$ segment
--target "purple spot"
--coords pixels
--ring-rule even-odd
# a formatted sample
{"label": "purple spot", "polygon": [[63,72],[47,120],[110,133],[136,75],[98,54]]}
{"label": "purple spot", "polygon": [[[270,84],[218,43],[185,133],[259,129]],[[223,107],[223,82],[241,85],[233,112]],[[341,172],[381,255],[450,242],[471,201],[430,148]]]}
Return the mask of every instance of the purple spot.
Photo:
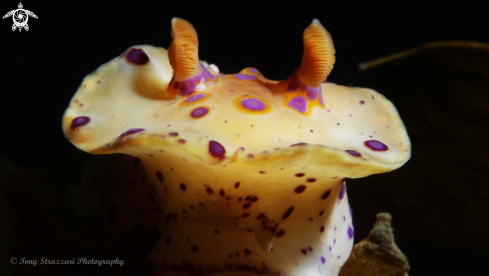
{"label": "purple spot", "polygon": [[332,249],[330,245],[329,247],[329,251],[333,250]]}
{"label": "purple spot", "polygon": [[352,209],[350,205],[349,207],[349,211],[351,216],[354,215],[352,213]]}
{"label": "purple spot", "polygon": [[321,233],[324,232],[325,228],[326,227],[322,226],[321,225],[320,230]]}
{"label": "purple spot", "polygon": [[294,206],[291,207],[283,214],[282,219],[283,220],[287,219],[292,213],[294,209]]}
{"label": "purple spot", "polygon": [[143,128],[132,128],[134,129],[130,129],[126,131],[119,136],[119,138],[122,138],[126,136],[134,134],[140,132],[144,130]]}
{"label": "purple spot", "polygon": [[388,150],[388,147],[384,144],[383,143],[376,140],[369,140],[364,142],[365,146],[367,146],[368,147],[374,151],[384,151]]}
{"label": "purple spot", "polygon": [[345,184],[343,184],[340,189],[339,196],[339,198],[340,200],[344,198],[345,192]]}
{"label": "purple spot", "polygon": [[234,77],[238,78],[236,79],[245,80],[255,80],[256,78],[256,77],[252,75],[240,74],[235,74]]}
{"label": "purple spot", "polygon": [[126,57],[126,58],[129,62],[134,64],[137,65],[144,65],[149,62],[149,58],[145,52],[141,49],[138,49],[134,48],[130,50]]}
{"label": "purple spot", "polygon": [[360,103],[360,104],[364,105],[362,104],[365,104],[365,101],[361,100]]}
{"label": "purple spot", "polygon": [[86,116],[81,116],[74,119],[73,120],[70,127],[71,129],[75,129],[76,128],[84,125],[90,122],[90,118]]}
{"label": "purple spot", "polygon": [[310,183],[314,182],[317,180],[314,178],[307,178],[307,180],[306,181]]}
{"label": "purple spot", "polygon": [[184,96],[188,95],[195,90],[195,88],[197,84],[201,79],[202,77],[200,73],[199,75],[195,76],[180,82],[175,82],[174,86],[175,85],[176,85],[180,91],[182,96]]}
{"label": "purple spot", "polygon": [[275,235],[275,237],[282,237],[284,235],[285,231],[282,229],[278,231]]}
{"label": "purple spot", "polygon": [[230,90],[230,92],[235,92],[235,90]]}
{"label": "purple spot", "polygon": [[258,70],[255,68],[251,68],[250,67],[249,72],[254,73],[258,73]]}
{"label": "purple spot", "polygon": [[204,94],[195,94],[186,99],[186,102],[193,102],[201,99],[206,97],[206,95]]}
{"label": "purple spot", "polygon": [[346,152],[353,156],[357,157],[361,157],[362,155],[358,152],[354,150],[345,150]]}
{"label": "purple spot", "polygon": [[325,264],[326,261],[324,257],[322,255],[320,259],[323,265],[324,264]]}
{"label": "purple spot", "polygon": [[[182,183],[179,185],[179,186],[182,191],[186,191],[186,188],[187,190],[186,184]],[[192,205],[191,207],[190,205],[191,209],[193,209]]]}
{"label": "purple spot", "polygon": [[177,137],[178,135],[178,133],[176,132],[171,132],[167,135],[174,137]]}
{"label": "purple spot", "polygon": [[306,188],[306,186],[304,185],[300,185],[298,186],[293,190],[298,194],[299,194],[303,192]]}
{"label": "purple spot", "polygon": [[240,185],[240,182],[236,182],[234,186],[235,189],[238,189]]}
{"label": "purple spot", "polygon": [[347,231],[349,239],[352,239],[353,237],[353,229],[349,226]]}
{"label": "purple spot", "polygon": [[329,189],[329,190],[322,194],[321,198],[324,200],[328,198],[329,197],[331,193],[331,189]]}
{"label": "purple spot", "polygon": [[302,113],[306,112],[307,110],[307,100],[302,96],[298,96],[289,101],[288,106],[293,108]]}
{"label": "purple spot", "polygon": [[163,176],[161,172],[157,171],[156,170],[156,175],[157,179],[161,182],[163,182]]}
{"label": "purple spot", "polygon": [[223,146],[219,143],[215,141],[211,140],[209,143],[208,150],[210,154],[214,157],[219,158],[223,158],[226,152]]}
{"label": "purple spot", "polygon": [[191,117],[195,118],[199,118],[205,116],[208,112],[209,111],[208,108],[204,107],[199,107],[192,110],[191,115]]}
{"label": "purple spot", "polygon": [[249,98],[241,101],[241,103],[245,108],[256,111],[265,109],[265,104],[261,101],[257,99]]}
{"label": "purple spot", "polygon": [[296,175],[294,176],[299,178],[304,176],[306,174],[302,173],[301,173],[294,174]]}

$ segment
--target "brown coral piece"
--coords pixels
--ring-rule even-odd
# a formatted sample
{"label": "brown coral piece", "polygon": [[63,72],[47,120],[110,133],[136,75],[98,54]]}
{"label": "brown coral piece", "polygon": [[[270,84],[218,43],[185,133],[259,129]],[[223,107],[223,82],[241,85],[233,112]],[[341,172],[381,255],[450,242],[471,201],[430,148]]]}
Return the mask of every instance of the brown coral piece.
{"label": "brown coral piece", "polygon": [[355,245],[349,258],[341,269],[340,276],[372,276],[376,275],[389,276],[408,276],[409,266],[406,256],[401,251],[395,243],[391,226],[391,215],[388,213],[378,213],[376,221],[368,236],[363,240]]}

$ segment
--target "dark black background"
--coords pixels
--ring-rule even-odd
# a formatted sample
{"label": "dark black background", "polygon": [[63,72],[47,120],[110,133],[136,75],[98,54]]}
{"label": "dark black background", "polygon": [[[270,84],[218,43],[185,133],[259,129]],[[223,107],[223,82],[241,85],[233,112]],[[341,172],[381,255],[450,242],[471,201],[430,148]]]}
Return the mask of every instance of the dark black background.
{"label": "dark black background", "polygon": [[[24,8],[33,11],[39,18],[29,18],[30,31],[11,31],[12,18],[0,20],[1,111],[0,128],[2,139],[0,154],[2,167],[13,166],[32,168],[52,163],[64,157],[74,148],[63,136],[61,128],[61,116],[84,76],[133,45],[148,44],[167,48],[171,40],[170,21],[172,17],[181,17],[191,22],[199,34],[200,58],[216,65],[225,73],[234,73],[248,66],[257,67],[267,78],[280,80],[285,78],[299,66],[302,55],[302,31],[317,17],[332,35],[337,53],[335,67],[328,80],[340,84],[375,88],[391,99],[406,122],[427,121],[422,124],[406,124],[408,129],[417,127],[425,135],[413,137],[413,157],[405,167],[384,176],[372,176],[364,180],[349,180],[349,194],[356,226],[355,238],[358,242],[368,233],[377,212],[385,211],[393,213],[396,240],[411,262],[411,275],[479,275],[488,269],[488,218],[489,206],[487,194],[482,198],[475,209],[479,212],[479,220],[466,219],[458,207],[466,203],[448,200],[442,202],[427,199],[421,208],[413,199],[421,193],[415,183],[425,183],[423,187],[438,195],[472,193],[477,199],[477,191],[445,182],[447,171],[459,169],[456,164],[443,168],[434,166],[445,154],[433,159],[434,170],[415,171],[422,161],[415,155],[417,143],[422,144],[426,151],[439,144],[439,137],[430,132],[429,118],[419,117],[415,103],[409,104],[394,91],[382,91],[358,69],[357,64],[414,47],[427,42],[449,40],[469,40],[489,43],[487,13],[484,7],[458,1],[455,7],[447,3],[431,6],[406,1],[383,5],[346,3],[334,4],[324,1],[320,3],[269,4],[265,1],[255,4],[230,0],[225,6],[210,2],[162,1],[151,3],[140,1],[108,5],[83,2],[72,4],[61,2],[54,4],[43,1],[24,1]],[[488,161],[465,169],[487,176]],[[2,0],[0,8],[2,14],[16,8],[19,2]],[[387,186],[395,193],[390,198],[372,197],[379,190]],[[356,198],[372,196],[371,204],[364,206],[356,204]],[[489,88],[485,88],[485,93],[473,101],[487,101]],[[487,136],[489,121],[487,114],[482,120],[487,130],[481,136]],[[475,150],[468,139],[465,145],[468,153]],[[481,177],[478,184],[487,187],[487,177]],[[463,133],[450,133],[450,135],[463,137]],[[474,229],[474,234],[460,229]],[[10,259],[9,251],[1,257]],[[437,100],[443,104],[443,93]],[[431,101],[435,96],[426,95]],[[487,155],[488,151],[477,154]]]}

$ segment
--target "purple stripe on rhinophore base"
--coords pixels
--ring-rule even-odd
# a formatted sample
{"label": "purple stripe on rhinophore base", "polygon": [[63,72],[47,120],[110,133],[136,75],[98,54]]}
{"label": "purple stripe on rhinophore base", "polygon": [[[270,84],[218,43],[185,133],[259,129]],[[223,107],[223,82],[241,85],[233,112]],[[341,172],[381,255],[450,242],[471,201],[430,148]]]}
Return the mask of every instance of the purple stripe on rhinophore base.
{"label": "purple stripe on rhinophore base", "polygon": [[252,75],[240,74],[236,74],[234,75],[237,79],[244,80],[255,80],[256,78],[256,77]]}
{"label": "purple stripe on rhinophore base", "polygon": [[288,106],[293,108],[302,113],[307,111],[307,100],[302,96],[298,96],[289,101]]}
{"label": "purple stripe on rhinophore base", "polygon": [[320,104],[324,106],[323,94],[322,87],[321,85],[319,88],[319,100]]}
{"label": "purple stripe on rhinophore base", "polygon": [[180,92],[182,96],[185,96],[189,94],[196,89],[197,82],[199,82],[202,77],[200,74],[196,76],[195,76],[180,82]]}
{"label": "purple stripe on rhinophore base", "polygon": [[200,64],[202,69],[204,74],[205,74],[206,79],[205,80],[206,82],[210,80],[214,80],[216,77],[209,72],[205,66],[201,63]]}
{"label": "purple stripe on rhinophore base", "polygon": [[306,91],[307,93],[308,98],[312,101],[313,101],[317,98],[318,94],[318,89],[315,89],[307,85],[303,84],[301,84],[301,89]]}

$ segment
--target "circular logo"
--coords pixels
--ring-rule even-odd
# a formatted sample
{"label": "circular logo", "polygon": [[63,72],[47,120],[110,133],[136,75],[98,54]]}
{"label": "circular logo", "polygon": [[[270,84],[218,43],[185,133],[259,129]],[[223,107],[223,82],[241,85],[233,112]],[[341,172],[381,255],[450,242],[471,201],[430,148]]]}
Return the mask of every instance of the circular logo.
{"label": "circular logo", "polygon": [[11,264],[16,264],[17,263],[17,259],[14,257],[13,256],[10,260]]}
{"label": "circular logo", "polygon": [[23,26],[27,23],[28,17],[28,15],[26,11],[22,9],[16,9],[13,15],[13,19],[15,22],[17,26]]}

